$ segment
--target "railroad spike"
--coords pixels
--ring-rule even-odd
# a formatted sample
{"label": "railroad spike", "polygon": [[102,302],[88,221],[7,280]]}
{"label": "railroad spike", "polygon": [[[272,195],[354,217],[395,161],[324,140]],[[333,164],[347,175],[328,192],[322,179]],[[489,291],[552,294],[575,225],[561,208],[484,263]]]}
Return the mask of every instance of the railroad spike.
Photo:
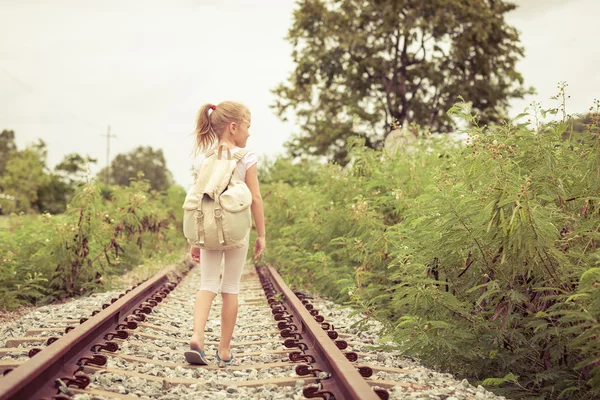
{"label": "railroad spike", "polygon": [[303,389],[303,395],[307,398],[315,398],[319,397],[325,399],[335,399],[335,397],[333,393],[329,391],[322,391],[320,385],[316,384],[312,384],[312,385],[305,386]]}
{"label": "railroad spike", "polygon": [[104,339],[109,341],[116,337],[117,338],[122,339],[126,339],[129,337],[129,333],[126,331],[122,330],[118,330],[115,332],[110,332],[104,335]]}
{"label": "railroad spike", "polygon": [[338,349],[343,350],[347,348],[348,347],[348,343],[346,341],[342,340],[336,340],[335,343],[338,348]]}
{"label": "railroad spike", "polygon": [[138,326],[138,324],[134,321],[126,321],[126,323],[124,324],[118,324],[115,329],[119,330],[120,329],[129,329],[133,330],[137,328]]}
{"label": "railroad spike", "polygon": [[380,399],[385,400],[389,400],[389,396],[390,396],[388,391],[384,389],[378,388],[373,388],[373,391],[378,395]]}
{"label": "railroad spike", "polygon": [[46,345],[49,345],[53,343],[59,339],[58,337],[49,337],[46,342]]}
{"label": "railroad spike", "polygon": [[77,365],[81,365],[79,366],[91,364],[102,366],[106,365],[108,359],[106,356],[99,354],[93,354],[92,357],[83,357],[78,360]]}
{"label": "railroad spike", "polygon": [[300,352],[291,352],[290,354],[289,352],[289,357],[290,361],[295,362],[300,362],[300,361],[309,363],[311,364],[316,362],[316,361],[315,357],[309,354],[303,354]]}
{"label": "railroad spike", "polygon": [[33,348],[29,350],[28,353],[29,358],[31,358],[43,350],[40,348]]}
{"label": "railroad spike", "polygon": [[[298,340],[294,339],[286,339],[284,342],[284,346],[288,348],[297,347],[301,350],[304,351],[304,350],[308,350],[309,347],[303,342],[299,342]],[[301,346],[302,344],[302,348]]]}
{"label": "railroad spike", "polygon": [[90,384],[91,380],[87,375],[78,375],[71,377],[63,377],[56,380],[56,386],[60,391],[64,390],[64,387],[75,386],[80,389],[84,389]]}
{"label": "railroad spike", "polygon": [[358,366],[357,369],[361,375],[362,376],[366,378],[372,376],[373,374],[373,369],[367,366]]}

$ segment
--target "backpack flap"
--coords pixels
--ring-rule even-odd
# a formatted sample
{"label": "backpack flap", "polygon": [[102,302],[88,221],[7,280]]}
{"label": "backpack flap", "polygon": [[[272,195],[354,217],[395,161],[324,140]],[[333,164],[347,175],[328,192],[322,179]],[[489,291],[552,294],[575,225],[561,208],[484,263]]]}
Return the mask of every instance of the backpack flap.
{"label": "backpack flap", "polygon": [[233,213],[242,211],[249,207],[252,203],[252,195],[246,184],[241,182],[232,181],[228,188],[221,195],[219,201],[221,207],[225,210]]}

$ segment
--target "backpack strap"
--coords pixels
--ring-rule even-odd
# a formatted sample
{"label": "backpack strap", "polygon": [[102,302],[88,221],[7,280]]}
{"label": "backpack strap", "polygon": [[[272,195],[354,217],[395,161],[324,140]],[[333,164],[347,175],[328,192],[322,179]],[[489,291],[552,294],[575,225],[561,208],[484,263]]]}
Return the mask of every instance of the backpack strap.
{"label": "backpack strap", "polygon": [[221,160],[223,159],[223,149],[225,149],[227,153],[227,160],[231,160],[232,158],[231,152],[229,148],[225,145],[222,145],[218,146],[218,159]]}
{"label": "backpack strap", "polygon": [[202,209],[202,202],[204,195],[198,200],[198,208],[195,213],[196,221],[196,243],[197,243],[203,246],[204,245],[205,237],[203,225],[204,213]]}
{"label": "backpack strap", "polygon": [[[231,157],[237,161],[241,160],[249,151],[245,149],[241,149],[235,153],[235,154]],[[213,155],[217,152],[217,148],[221,147],[221,145],[210,150],[206,153],[205,154],[205,158],[207,158]]]}
{"label": "backpack strap", "polygon": [[235,161],[240,161],[249,151],[244,149],[242,149],[238,151],[233,155],[233,159],[237,160]]}

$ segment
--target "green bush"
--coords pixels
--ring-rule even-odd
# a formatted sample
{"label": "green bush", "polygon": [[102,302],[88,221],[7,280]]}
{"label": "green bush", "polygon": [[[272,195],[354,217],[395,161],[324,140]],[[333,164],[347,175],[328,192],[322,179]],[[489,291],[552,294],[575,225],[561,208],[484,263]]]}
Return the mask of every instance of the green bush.
{"label": "green bush", "polygon": [[592,118],[586,129],[575,131],[569,118],[544,124],[520,123],[522,116],[501,126],[479,127],[467,104],[458,104],[449,112],[467,121],[468,144],[457,148],[451,141],[422,135],[414,146],[417,151],[395,155],[365,148],[359,138],[350,143],[351,165],[344,170],[334,165],[294,165],[284,161],[263,172],[269,251],[266,260],[278,266],[292,284],[332,297],[338,301],[350,301],[385,323],[387,333],[406,353],[420,357],[427,364],[495,387],[496,391],[524,398],[592,398],[600,396],[600,288],[600,252],[597,247],[600,236],[600,143],[598,118]]}
{"label": "green bush", "polygon": [[180,207],[185,196],[184,189],[176,185],[163,192],[151,191],[148,182],[139,180],[126,187],[113,187],[108,198],[102,197],[100,188],[96,182],[86,184],[78,189],[64,214],[54,216],[47,214],[32,216],[23,215],[10,217],[8,229],[0,230],[0,307],[6,309],[13,309],[21,305],[45,303],[55,299],[89,293],[110,282],[111,277],[131,269],[151,257],[160,257],[179,250],[186,245],[181,233],[182,215]]}

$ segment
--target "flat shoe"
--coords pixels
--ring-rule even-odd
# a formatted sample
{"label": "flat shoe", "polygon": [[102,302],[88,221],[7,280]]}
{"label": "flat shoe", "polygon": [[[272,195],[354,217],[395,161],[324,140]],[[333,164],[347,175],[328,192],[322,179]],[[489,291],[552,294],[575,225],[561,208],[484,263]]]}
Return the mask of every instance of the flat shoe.
{"label": "flat shoe", "polygon": [[231,364],[234,358],[233,353],[230,355],[230,359],[228,360],[223,360],[219,357],[218,352],[218,348],[216,351],[216,358],[218,363],[220,367],[223,367]]}
{"label": "flat shoe", "polygon": [[189,350],[184,353],[187,362],[194,365],[208,365],[208,363],[205,358],[205,351]]}

